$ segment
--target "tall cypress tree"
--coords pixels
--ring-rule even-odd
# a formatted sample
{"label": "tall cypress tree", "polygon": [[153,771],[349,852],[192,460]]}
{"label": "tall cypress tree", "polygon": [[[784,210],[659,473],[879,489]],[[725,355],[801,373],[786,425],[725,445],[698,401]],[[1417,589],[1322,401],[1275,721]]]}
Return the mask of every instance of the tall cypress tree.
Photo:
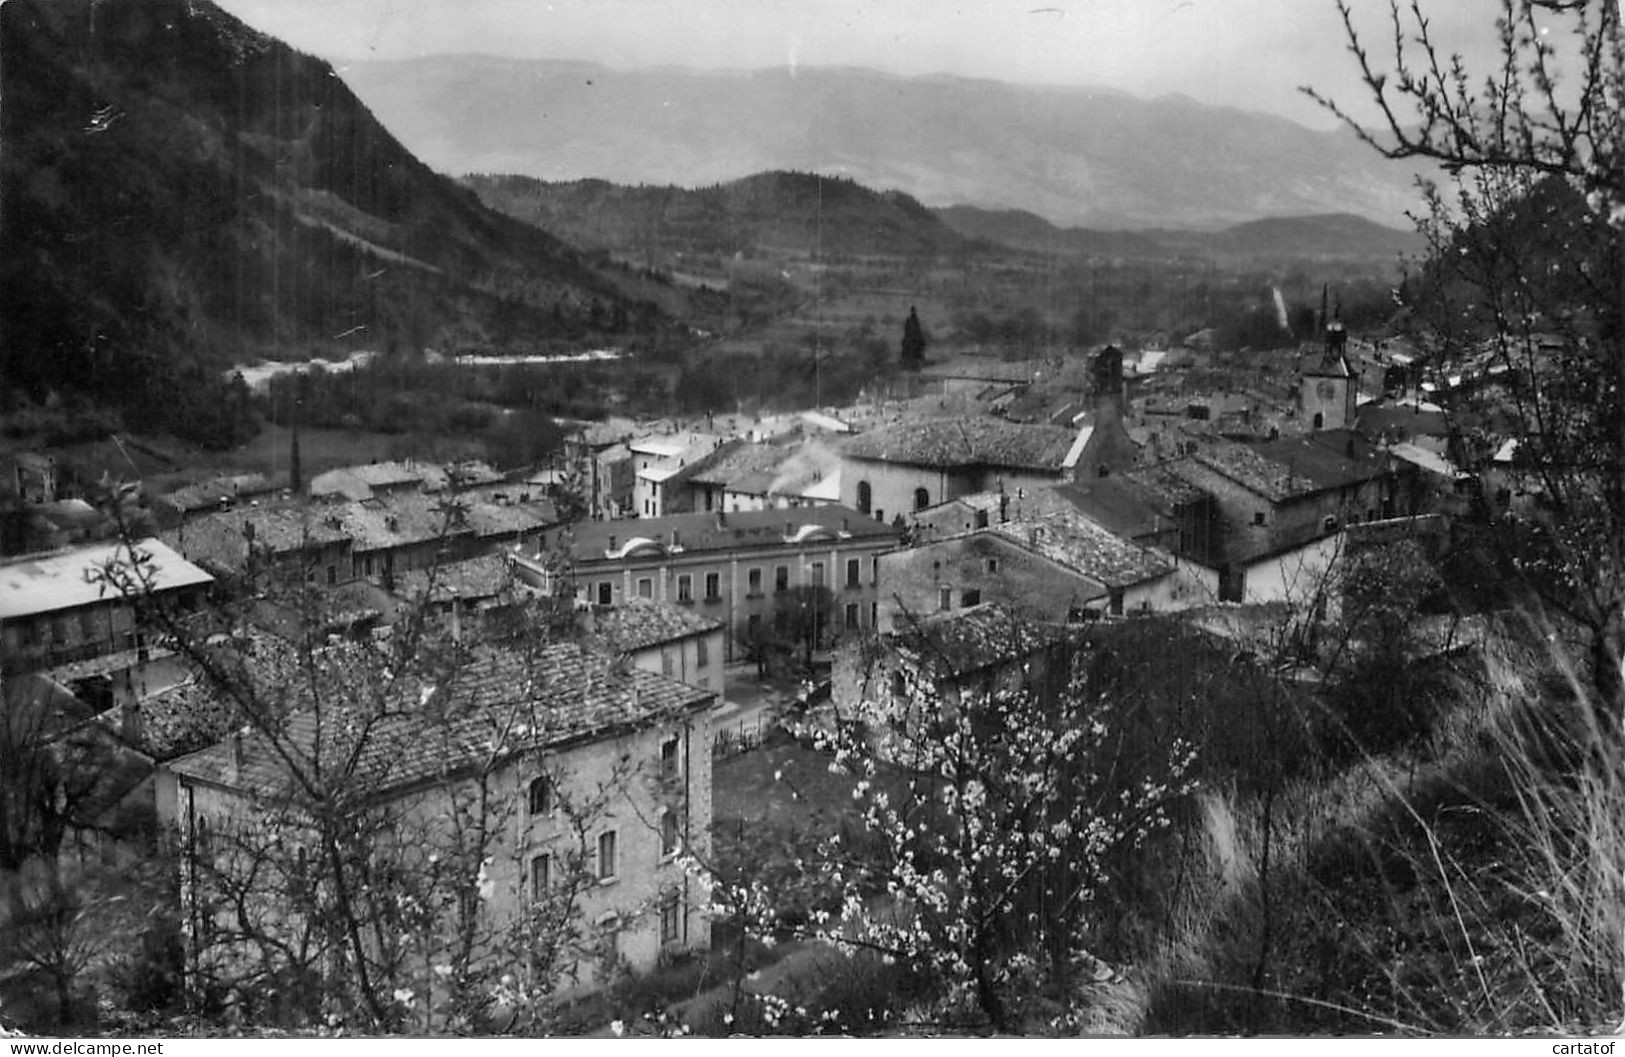
{"label": "tall cypress tree", "polygon": [[926,342],[915,307],[911,306],[910,312],[904,326],[900,352],[900,361],[904,367],[916,369],[923,365]]}

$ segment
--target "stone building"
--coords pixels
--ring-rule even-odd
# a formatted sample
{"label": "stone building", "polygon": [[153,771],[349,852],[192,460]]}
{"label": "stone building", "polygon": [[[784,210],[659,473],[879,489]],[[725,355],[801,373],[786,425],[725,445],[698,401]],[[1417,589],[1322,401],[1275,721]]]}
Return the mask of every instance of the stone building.
{"label": "stone building", "polygon": [[1038,425],[1020,425],[985,417],[959,417],[899,422],[869,431],[840,442],[842,504],[882,522],[973,493],[1039,487],[1069,479],[1087,438],[1069,429]]}
{"label": "stone building", "polygon": [[[200,605],[214,577],[156,538],[129,543],[108,543],[10,560],[0,565],[0,672],[10,674],[41,669],[151,646],[152,629],[142,626],[138,605],[160,602],[183,611]],[[101,574],[110,563],[132,570],[139,555],[148,581],[141,598],[127,597]]]}
{"label": "stone building", "polygon": [[880,574],[883,588],[879,627],[896,628],[909,617],[997,602],[1041,620],[1060,622],[1184,608],[1210,602],[1217,596],[1218,573],[1158,546],[1125,538],[1088,517],[1074,500],[1076,489],[1063,486],[964,497],[916,516],[913,545],[882,557]]}
{"label": "stone building", "polygon": [[1257,445],[1222,444],[1164,464],[1160,468],[1213,497],[1218,512],[1215,556],[1221,567],[1221,599],[1235,601],[1277,601],[1304,594],[1338,551],[1340,531],[1344,525],[1409,514],[1417,491],[1404,483],[1415,467],[1391,458],[1353,430],[1325,430]]}
{"label": "stone building", "polygon": [[[796,509],[682,514],[658,518],[574,525],[569,536],[569,567],[578,598],[594,606],[618,606],[634,599],[651,599],[689,608],[706,618],[722,621],[727,629],[727,659],[737,659],[743,645],[773,621],[777,605],[803,586],[825,587],[831,592],[833,626],[819,631],[819,640],[874,627],[878,596],[879,555],[897,546],[898,531],[836,504]],[[547,563],[528,557],[516,558],[519,575],[543,589],[551,586]],[[559,541],[550,533],[549,546]]]}
{"label": "stone building", "polygon": [[[686,848],[702,859],[709,855],[712,787],[709,721],[716,695],[567,644],[557,644],[532,657],[486,650],[443,689],[430,686],[401,691],[407,700],[371,725],[350,774],[397,819],[397,829],[430,850],[456,847],[448,825],[473,782],[482,781],[494,793],[487,806],[492,835],[481,877],[482,916],[496,925],[514,918],[532,901],[555,897],[555,886],[577,883],[566,864],[582,862],[592,882],[575,897],[583,936],[551,969],[563,991],[600,985],[615,964],[641,971],[653,968],[663,953],[710,946],[705,897],[677,860]],[[288,802],[289,760],[310,769],[320,749],[332,760],[336,724],[321,725],[313,711],[292,712],[277,749],[262,732],[244,732],[163,765],[158,775],[157,814],[177,834],[184,901],[191,899],[194,862],[211,856],[216,869],[239,868],[209,835],[254,818],[265,806]],[[277,889],[267,888],[262,928],[298,931],[297,908],[276,905]],[[455,720],[431,719],[421,711],[437,694],[456,695]],[[297,848],[303,833],[291,824],[278,841]],[[194,923],[205,910],[191,901],[182,910]],[[511,969],[521,979],[538,970],[520,963]]]}
{"label": "stone building", "polygon": [[635,667],[662,675],[716,694],[722,703],[724,688],[723,667],[726,645],[726,627],[721,619],[699,614],[689,607],[635,598],[616,606],[590,610],[591,634],[609,651],[627,658]]}

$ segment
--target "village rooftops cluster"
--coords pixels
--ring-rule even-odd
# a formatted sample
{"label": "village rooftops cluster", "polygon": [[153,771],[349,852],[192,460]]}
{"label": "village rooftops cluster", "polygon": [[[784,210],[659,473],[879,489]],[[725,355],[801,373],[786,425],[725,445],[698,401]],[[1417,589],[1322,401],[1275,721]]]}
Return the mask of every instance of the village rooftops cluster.
{"label": "village rooftops cluster", "polygon": [[880,427],[840,442],[839,452],[847,458],[876,460],[937,468],[983,467],[1060,472],[1073,452],[1077,436],[1072,430],[1057,427],[1015,424],[985,417],[940,419],[909,422]]}
{"label": "village rooftops cluster", "polygon": [[[401,706],[372,719],[372,731],[349,774],[356,787],[377,797],[464,774],[484,762],[496,763],[523,753],[562,747],[680,717],[713,703],[713,694],[613,660],[570,643],[547,646],[531,656],[507,650],[486,650],[456,673],[449,686],[403,685],[392,689]],[[172,762],[169,768],[188,779],[274,797],[288,787],[289,771],[263,735],[253,732],[240,734]],[[308,762],[343,725],[368,719],[357,710],[338,707],[319,717],[313,710],[295,710],[286,721],[285,740]]]}
{"label": "village rooftops cluster", "polygon": [[324,546],[348,544],[359,554],[460,539],[498,542],[536,534],[557,520],[552,502],[509,503],[489,493],[431,494],[407,491],[363,500],[331,500],[314,504],[271,504],[222,510],[194,517],[163,534],[169,544],[192,559],[221,571],[239,573],[247,569],[250,550],[273,558],[309,553]]}

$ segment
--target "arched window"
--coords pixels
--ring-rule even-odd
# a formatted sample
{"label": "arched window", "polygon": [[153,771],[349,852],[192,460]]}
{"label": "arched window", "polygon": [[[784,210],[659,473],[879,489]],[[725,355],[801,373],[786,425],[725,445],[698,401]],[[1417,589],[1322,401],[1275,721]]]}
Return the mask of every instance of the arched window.
{"label": "arched window", "polygon": [[928,490],[924,488],[917,488],[914,493],[914,510],[921,510],[930,505],[930,499]]}
{"label": "arched window", "polygon": [[552,791],[550,779],[546,775],[535,778],[530,784],[528,795],[529,812],[533,816],[545,815],[551,812],[553,808],[552,799]]}
{"label": "arched window", "polygon": [[870,514],[872,506],[872,491],[870,483],[865,480],[860,480],[857,485],[857,509],[860,514]]}

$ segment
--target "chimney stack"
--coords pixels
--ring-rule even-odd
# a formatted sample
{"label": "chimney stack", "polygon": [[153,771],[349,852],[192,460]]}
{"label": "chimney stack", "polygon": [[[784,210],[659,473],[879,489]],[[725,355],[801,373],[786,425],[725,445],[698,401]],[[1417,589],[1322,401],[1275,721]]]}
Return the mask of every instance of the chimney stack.
{"label": "chimney stack", "polygon": [[120,709],[120,717],[121,733],[125,740],[133,745],[140,745],[142,736],[141,714],[139,704],[134,700],[128,699],[121,702]]}
{"label": "chimney stack", "polygon": [[241,729],[232,732],[228,740],[229,759],[228,764],[228,776],[231,780],[235,781],[240,779],[244,761],[243,735]]}

